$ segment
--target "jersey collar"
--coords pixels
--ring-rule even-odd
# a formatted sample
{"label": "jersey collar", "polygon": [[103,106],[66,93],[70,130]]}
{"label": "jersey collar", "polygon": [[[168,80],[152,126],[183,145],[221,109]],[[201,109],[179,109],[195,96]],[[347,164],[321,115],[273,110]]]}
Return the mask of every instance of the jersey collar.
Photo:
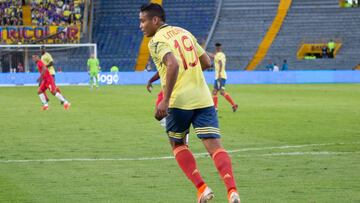
{"label": "jersey collar", "polygon": [[156,32],[157,32],[162,29],[169,26],[168,24],[164,24],[158,28]]}

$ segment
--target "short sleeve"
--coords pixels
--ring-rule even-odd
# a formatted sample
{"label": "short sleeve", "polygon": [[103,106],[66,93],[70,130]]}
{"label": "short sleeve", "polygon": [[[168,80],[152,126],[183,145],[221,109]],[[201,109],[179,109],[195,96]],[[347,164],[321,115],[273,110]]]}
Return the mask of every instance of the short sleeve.
{"label": "short sleeve", "polygon": [[162,62],[164,57],[167,53],[172,52],[170,47],[169,47],[167,43],[161,42],[159,42],[156,44],[155,53]]}
{"label": "short sleeve", "polygon": [[221,54],[220,57],[220,61],[221,59],[224,63],[226,61],[226,57],[225,54]]}
{"label": "short sleeve", "polygon": [[198,41],[195,41],[196,51],[196,52],[199,57],[205,53],[204,49],[196,42]]}

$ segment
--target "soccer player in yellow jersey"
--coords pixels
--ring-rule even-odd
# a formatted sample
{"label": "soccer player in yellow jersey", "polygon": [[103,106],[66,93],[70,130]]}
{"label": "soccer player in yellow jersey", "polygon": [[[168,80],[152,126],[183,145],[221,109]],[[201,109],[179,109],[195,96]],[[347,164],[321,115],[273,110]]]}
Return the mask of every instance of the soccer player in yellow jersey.
{"label": "soccer player in yellow jersey", "polygon": [[220,90],[220,94],[231,104],[233,112],[237,111],[238,106],[227,92],[225,92],[225,85],[227,77],[226,72],[226,57],[224,53],[222,51],[222,46],[219,42],[215,44],[216,51],[215,55],[209,54],[214,58],[215,74],[215,79],[213,93],[213,99],[215,108],[217,109],[218,105],[218,98],[217,94]]}
{"label": "soccer player in yellow jersey", "polygon": [[217,117],[210,91],[206,83],[202,70],[210,67],[210,58],[197,42],[193,35],[186,30],[179,27],[175,27],[165,24],[166,19],[164,10],[159,4],[150,3],[142,6],[140,10],[140,28],[146,37],[152,37],[148,45],[150,53],[159,73],[164,97],[156,108],[155,113],[155,117],[159,120],[166,116],[166,129],[175,158],[178,164],[184,173],[191,181],[198,190],[198,203],[205,203],[212,199],[214,195],[212,191],[206,184],[201,176],[196,164],[196,160],[183,139],[192,124],[199,139],[200,138],[211,157],[220,175],[224,182],[228,192],[228,199],[230,203],[240,203],[240,199],[233,174],[231,160],[228,154],[223,148],[221,143]]}
{"label": "soccer player in yellow jersey", "polygon": [[53,59],[50,53],[46,52],[46,50],[45,46],[42,46],[41,49],[41,59],[45,64],[53,78],[55,81],[55,71]]}

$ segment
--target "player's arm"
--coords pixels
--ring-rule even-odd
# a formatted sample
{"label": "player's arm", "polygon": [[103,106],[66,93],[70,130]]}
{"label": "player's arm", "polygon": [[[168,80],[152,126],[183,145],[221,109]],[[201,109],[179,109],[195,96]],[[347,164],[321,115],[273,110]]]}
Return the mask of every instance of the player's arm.
{"label": "player's arm", "polygon": [[179,69],[179,65],[175,56],[170,52],[166,53],[163,58],[163,63],[165,64],[167,68],[166,79],[166,88],[162,91],[164,91],[164,98],[160,103],[157,108],[155,118],[159,120],[167,116],[167,112],[169,105],[170,98],[177,79]]}
{"label": "player's arm", "polygon": [[101,68],[99,64],[99,60],[97,58],[97,66],[99,71],[101,71]]}
{"label": "player's arm", "polygon": [[159,73],[157,71],[149,80],[147,83],[146,89],[147,87],[148,92],[151,92],[152,88],[152,83],[158,80],[159,79],[160,79]]}
{"label": "player's arm", "polygon": [[215,54],[214,54],[210,52],[207,52],[206,50],[206,52],[210,58],[214,59],[215,58]]}
{"label": "player's arm", "polygon": [[202,70],[205,70],[211,67],[211,63],[210,58],[208,55],[209,54],[203,53],[205,54],[202,54],[199,58],[201,64]]}
{"label": "player's arm", "polygon": [[197,42],[195,38],[191,35],[193,40],[195,43],[195,45],[197,56],[201,56],[199,58],[202,70],[205,70],[211,67],[211,61],[208,54]]}
{"label": "player's arm", "polygon": [[90,72],[90,68],[89,59],[87,62],[87,71]]}
{"label": "player's arm", "polygon": [[52,66],[54,66],[54,64],[52,60],[49,64],[48,62],[48,65],[45,66],[48,68]]}
{"label": "player's arm", "polygon": [[221,77],[221,72],[223,68],[223,64],[222,60],[219,60],[218,62],[219,66],[218,77],[219,80]]}

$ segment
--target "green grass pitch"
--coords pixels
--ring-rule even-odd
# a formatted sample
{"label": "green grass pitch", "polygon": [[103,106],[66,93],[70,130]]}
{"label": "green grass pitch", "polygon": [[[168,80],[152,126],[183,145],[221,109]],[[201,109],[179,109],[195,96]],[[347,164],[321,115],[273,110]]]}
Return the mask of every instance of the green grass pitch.
{"label": "green grass pitch", "polygon": [[[178,167],[174,159],[168,157],[172,155],[164,130],[153,117],[154,103],[157,91],[151,94],[147,93],[144,86],[110,86],[91,91],[88,87],[68,87],[61,87],[63,94],[73,103],[69,111],[64,111],[55,97],[50,95],[50,110],[45,112],[40,111],[40,102],[36,92],[36,87],[0,87],[0,202],[38,202],[42,203],[55,202],[114,202],[135,203],[139,202],[158,203],[196,203],[196,190]],[[223,97],[219,97],[219,120],[225,148],[231,152],[234,171],[241,197],[243,202],[360,202],[360,84],[312,84],[310,85],[229,85],[226,89],[239,105],[239,112],[233,113],[230,106]],[[226,203],[225,188],[210,158],[200,154],[197,159],[199,169],[208,185],[214,190],[215,196],[214,203]],[[192,130],[190,141],[191,150],[195,153],[206,152]],[[157,85],[154,91],[160,90]],[[142,160],[139,158],[155,158]]]}

